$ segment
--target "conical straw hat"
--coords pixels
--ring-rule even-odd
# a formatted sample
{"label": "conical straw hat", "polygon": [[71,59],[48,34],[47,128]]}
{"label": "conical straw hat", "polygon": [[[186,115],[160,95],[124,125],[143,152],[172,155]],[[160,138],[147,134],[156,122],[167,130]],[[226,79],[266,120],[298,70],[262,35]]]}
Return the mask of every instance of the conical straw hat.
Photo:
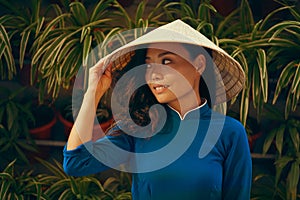
{"label": "conical straw hat", "polygon": [[133,50],[135,48],[138,46],[156,43],[168,42],[183,43],[201,46],[212,50],[212,59],[218,70],[216,72],[216,95],[215,104],[223,103],[235,97],[243,88],[245,79],[245,75],[243,70],[239,63],[227,53],[199,32],[194,29],[190,26],[180,20],[176,20],[172,22],[155,29],[149,32],[127,44],[117,49],[107,56],[107,62],[113,62],[113,68],[122,68],[129,62],[132,55],[134,55]]}

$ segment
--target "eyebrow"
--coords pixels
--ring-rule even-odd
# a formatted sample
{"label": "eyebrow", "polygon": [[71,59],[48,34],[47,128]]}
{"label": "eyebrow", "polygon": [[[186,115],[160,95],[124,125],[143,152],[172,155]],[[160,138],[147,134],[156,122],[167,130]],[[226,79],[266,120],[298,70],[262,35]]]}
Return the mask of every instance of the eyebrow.
{"label": "eyebrow", "polygon": [[[177,55],[176,54],[172,52],[166,51],[167,52],[163,52],[158,55],[158,57],[161,57],[169,54],[173,55]],[[150,56],[149,58],[147,55],[145,59],[150,59]]]}

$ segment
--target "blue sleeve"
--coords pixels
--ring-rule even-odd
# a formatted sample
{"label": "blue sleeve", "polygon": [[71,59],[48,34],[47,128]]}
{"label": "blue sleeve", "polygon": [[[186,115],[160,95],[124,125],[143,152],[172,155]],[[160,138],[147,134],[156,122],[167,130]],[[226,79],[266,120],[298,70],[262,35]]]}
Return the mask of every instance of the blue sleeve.
{"label": "blue sleeve", "polygon": [[[83,176],[98,173],[107,169],[112,165],[116,166],[126,162],[130,158],[127,158],[118,154],[112,146],[116,146],[126,151],[132,151],[133,147],[133,142],[131,137],[123,133],[113,136],[107,136],[98,140],[95,142],[90,141],[77,147],[76,149],[72,150],[67,150],[65,145],[63,152],[64,159],[63,160],[63,166],[64,170],[68,175],[77,176]],[[104,163],[109,162],[110,164],[109,166]],[[101,162],[105,160],[107,162]]]}
{"label": "blue sleeve", "polygon": [[251,186],[252,180],[252,163],[250,151],[246,133],[244,127],[238,122],[233,123],[232,132],[226,140],[227,140],[226,144],[227,154],[224,164],[223,179],[223,196],[222,194],[224,200],[245,200],[250,199]]}

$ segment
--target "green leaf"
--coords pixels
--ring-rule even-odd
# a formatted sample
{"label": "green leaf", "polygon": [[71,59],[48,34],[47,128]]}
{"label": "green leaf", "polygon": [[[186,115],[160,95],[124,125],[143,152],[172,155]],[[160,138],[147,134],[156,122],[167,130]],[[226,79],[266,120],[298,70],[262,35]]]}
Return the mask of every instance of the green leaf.
{"label": "green leaf", "polygon": [[22,69],[25,56],[27,46],[29,38],[31,33],[30,31],[25,31],[27,32],[22,32],[21,34],[20,49],[20,56],[19,60],[20,64],[20,68]]}
{"label": "green leaf", "polygon": [[105,24],[105,22],[108,22],[112,20],[110,19],[100,19],[96,21],[93,21],[89,23],[82,27],[86,28],[91,27],[89,28],[93,27],[97,27],[101,25],[101,24]]}
{"label": "green leaf", "polygon": [[[51,197],[52,196],[57,196],[57,195],[62,193],[62,191],[65,191],[69,184],[69,178],[65,179],[61,179],[61,180],[59,179],[55,182],[46,190],[45,194]],[[70,190],[69,188],[68,190]]]}
{"label": "green leaf", "polygon": [[101,31],[94,31],[93,33],[95,40],[96,38],[96,43],[99,44],[102,42],[103,42],[103,41],[105,37],[104,33]]}
{"label": "green leaf", "polygon": [[76,180],[72,177],[70,177],[70,188],[73,194],[75,194],[75,195],[80,193],[79,190],[79,188],[78,188]]}
{"label": "green leaf", "polygon": [[[0,178],[5,180],[13,182],[14,181],[13,172],[14,171],[5,170],[1,173],[0,174]],[[8,171],[10,172],[5,172]]]}
{"label": "green leaf", "polygon": [[10,39],[7,32],[5,28],[1,23],[0,25],[1,40],[2,41],[3,41],[5,45],[6,46],[10,48],[11,50]]}
{"label": "green leaf", "polygon": [[102,0],[100,1],[99,1],[93,10],[92,15],[91,13],[90,21],[96,21],[98,19],[103,18],[103,16],[107,11],[110,6],[112,6],[111,4],[115,2],[112,0]]}
{"label": "green leaf", "polygon": [[300,82],[300,63],[299,63],[294,67],[296,67],[296,71],[294,77],[291,87],[291,93],[295,93],[296,92],[296,88],[297,88]]}
{"label": "green leaf", "polygon": [[249,89],[246,88],[242,90],[241,100],[240,109],[240,119],[243,125],[245,126],[246,124],[246,120],[248,115],[249,103]]}
{"label": "green leaf", "polygon": [[252,77],[252,92],[253,104],[254,108],[257,108],[258,104],[258,101],[260,97],[261,99],[260,95],[261,91],[260,74],[260,70],[259,72],[258,66],[253,66]]}
{"label": "green leaf", "polygon": [[219,39],[218,41],[221,46],[223,46],[223,48],[227,46],[232,47],[234,50],[231,54],[232,57],[236,57],[241,54],[242,54],[243,51],[244,50],[238,47],[236,47],[240,45],[240,42],[236,40],[230,39]]}
{"label": "green leaf", "polygon": [[188,4],[184,3],[182,3],[181,6],[181,8],[184,13],[184,15],[192,18],[196,18],[195,14],[194,14],[193,10]]}
{"label": "green leaf", "polygon": [[299,29],[300,23],[300,22],[294,21],[288,21],[286,20],[280,23],[275,24],[275,25],[268,29],[268,31],[266,31],[262,37],[263,38],[264,38],[268,35],[272,33],[271,37],[269,37],[270,39],[268,40],[272,40],[279,37],[276,37],[283,31],[287,29],[287,28],[291,28],[294,27]]}
{"label": "green leaf", "polygon": [[13,146],[14,148],[18,154],[18,155],[22,161],[23,161],[27,164],[29,164],[29,160],[27,158],[25,154],[20,148],[17,143],[14,143]]}
{"label": "green leaf", "polygon": [[268,82],[267,65],[267,60],[265,51],[262,49],[258,49],[257,54],[258,52],[258,64],[260,75],[260,81],[261,89],[263,97],[264,102],[266,103],[268,99]]}
{"label": "green leaf", "polygon": [[29,144],[23,141],[18,141],[18,144],[22,149],[27,150],[33,152],[38,152],[37,148],[35,148],[37,147],[31,144]]}
{"label": "green leaf", "polygon": [[266,154],[268,151],[271,145],[274,140],[275,137],[277,133],[277,129],[274,129],[268,133],[265,139],[263,146],[263,154]]}
{"label": "green leaf", "polygon": [[14,168],[15,162],[16,164],[17,159],[15,159],[7,165],[3,171],[4,172],[6,172],[13,176]]}
{"label": "green leaf", "polygon": [[67,41],[63,46],[61,50],[59,55],[57,57],[57,62],[60,63],[66,58],[68,53],[70,50],[70,49],[74,48],[77,42],[77,40],[69,40],[71,41]]}
{"label": "green leaf", "polygon": [[197,19],[201,19],[205,21],[210,22],[211,16],[210,10],[211,11],[214,13],[217,13],[217,11],[213,6],[212,4],[205,2],[204,2],[202,3],[198,6],[198,12],[197,10],[198,16],[197,14]]}
{"label": "green leaf", "polygon": [[35,38],[39,35],[42,30],[43,26],[44,26],[45,18],[46,17],[42,17],[38,19],[36,23],[37,23],[36,26],[35,34]]}
{"label": "green leaf", "polygon": [[47,161],[43,160],[39,158],[36,159],[52,173],[57,176],[61,178],[67,179],[68,177],[63,171],[61,164],[55,160],[54,159],[54,164],[51,163]]}
{"label": "green leaf", "polygon": [[3,123],[3,118],[5,110],[5,108],[1,106],[0,109],[0,124]]}
{"label": "green leaf", "polygon": [[92,37],[91,35],[87,35],[84,40],[83,47],[83,51],[82,55],[83,55],[82,59],[82,63],[83,67],[87,66],[87,62],[88,56],[90,52],[91,49]]}
{"label": "green leaf", "polygon": [[276,130],[276,139],[275,144],[277,149],[279,153],[280,156],[282,154],[282,150],[284,142],[284,138],[285,128],[286,128],[285,124],[282,124],[278,129],[274,129]]}
{"label": "green leaf", "polygon": [[[227,27],[229,23],[230,24],[233,26],[239,26],[236,24],[231,24],[233,23],[232,20],[236,15],[236,14],[240,12],[240,8],[236,8],[238,9],[234,10],[227,16],[219,22],[215,32],[215,35],[219,38],[228,38],[226,34],[229,34],[227,33],[225,34],[226,29],[230,29],[230,28]],[[229,30],[231,31],[233,29]]]}
{"label": "green leaf", "polygon": [[253,29],[254,21],[253,15],[252,13],[251,6],[250,6],[248,1],[246,0],[242,0],[241,3],[241,9],[240,13],[241,23],[243,31],[244,33],[249,32]]}
{"label": "green leaf", "polygon": [[60,195],[58,199],[59,200],[71,199],[75,198],[75,196],[70,189],[67,189],[63,191]]}
{"label": "green leaf", "polygon": [[279,8],[272,11],[268,13],[266,17],[265,16],[261,25],[261,29],[265,29],[267,30],[269,29],[270,31],[269,23],[271,19],[275,14],[284,10],[288,9],[288,7],[279,7]]}
{"label": "green leaf", "polygon": [[90,27],[83,27],[81,30],[80,43],[82,43],[82,42],[89,33],[90,35],[89,31],[90,32],[89,28],[90,30]]}
{"label": "green leaf", "polygon": [[200,21],[202,22],[198,23],[198,26],[196,28],[197,31],[201,31],[202,30],[206,27],[208,27],[208,28],[212,34],[213,30],[213,25],[210,23],[204,22],[206,21]]}
{"label": "green leaf", "polygon": [[290,136],[292,140],[294,147],[296,151],[299,151],[300,140],[299,137],[299,133],[296,127],[292,126],[290,126],[289,128],[288,126]]}
{"label": "green leaf", "polygon": [[293,93],[292,105],[293,103],[292,107],[292,111],[295,111],[297,108],[300,96],[300,83],[296,88],[296,90],[294,94]]}
{"label": "green leaf", "polygon": [[292,94],[290,89],[287,95],[285,109],[285,119],[287,119],[289,115],[290,110],[291,112],[292,104]]}
{"label": "green leaf", "polygon": [[37,183],[34,179],[33,182],[34,187],[35,185],[36,197],[38,199],[46,199],[42,197],[45,195],[43,195],[42,186],[42,184],[38,182]]}
{"label": "green leaf", "polygon": [[135,24],[137,25],[140,19],[143,19],[143,15],[145,10],[145,2],[143,1],[141,1],[138,5],[136,12],[135,19]]}
{"label": "green leaf", "polygon": [[287,48],[296,46],[298,45],[294,42],[290,40],[281,38],[273,38],[272,40],[266,39],[260,39],[249,42],[245,42],[240,45],[240,48],[243,49],[248,49],[262,47],[269,47],[273,46],[278,47],[287,47]]}
{"label": "green leaf", "polygon": [[259,21],[255,24],[253,29],[251,33],[251,41],[255,40],[258,36],[256,35],[259,34],[259,29],[262,22],[262,20]]}
{"label": "green leaf", "polygon": [[122,17],[126,22],[128,29],[132,29],[133,28],[132,26],[131,19],[128,13],[127,12],[118,1],[115,1],[116,7],[120,12],[118,13],[119,12],[114,13]]}
{"label": "green leaf", "polygon": [[295,70],[294,63],[293,61],[292,63],[291,63],[284,67],[278,79],[272,103],[275,104],[280,93],[283,88],[287,86],[288,82],[289,83],[293,76]]}
{"label": "green leaf", "polygon": [[61,15],[60,15],[53,19],[48,23],[46,27],[41,34],[36,40],[38,43],[39,44],[44,44],[45,41],[49,36],[55,29],[53,28],[58,28],[57,25],[58,24],[60,28],[61,26],[64,27],[64,24],[65,18],[69,18],[70,16],[70,14],[69,13],[65,13]]}
{"label": "green leaf", "polygon": [[73,16],[75,21],[79,24],[76,25],[82,25],[80,26],[87,24],[89,20],[88,17],[87,11],[83,4],[80,2],[72,2],[70,5],[70,10]]}
{"label": "green leaf", "polygon": [[282,156],[282,157],[278,159],[275,161],[276,169],[276,180],[275,178],[276,185],[277,185],[280,179],[281,174],[283,169],[284,168],[288,165],[287,164],[293,160],[293,158],[288,156]]}
{"label": "green leaf", "polygon": [[159,20],[165,13],[163,9],[166,2],[166,0],[163,0],[159,1],[151,11],[148,16],[148,18],[150,22],[154,21],[158,21],[155,23],[160,23],[160,20]]}
{"label": "green leaf", "polygon": [[[35,53],[32,57],[31,65],[34,66],[37,64],[40,64],[41,60],[42,58],[43,60],[43,53],[44,55],[46,51],[47,53],[47,49],[48,50],[51,43],[54,42],[55,39],[50,40],[45,42],[43,42],[43,44]],[[34,71],[33,69],[32,71]]]}
{"label": "green leaf", "polygon": [[0,191],[0,199],[8,199],[8,192],[12,184],[11,182],[7,181],[2,181]]}
{"label": "green leaf", "polygon": [[[0,58],[4,55],[4,59],[7,64],[7,75],[6,75],[3,73],[1,77],[3,79],[7,78],[10,80],[16,73],[16,69],[14,59],[10,42],[10,39],[7,32],[5,28],[1,23],[0,25],[0,48],[1,46],[0,53],[1,51]],[[4,71],[3,66],[0,65],[1,72],[3,69]]]}
{"label": "green leaf", "polygon": [[11,102],[8,102],[6,107],[7,119],[7,126],[9,127],[7,127],[9,131],[13,129],[12,128],[14,124],[16,121],[18,114],[19,114],[15,104]]}
{"label": "green leaf", "polygon": [[97,185],[99,190],[101,191],[105,190],[104,189],[101,183],[97,178],[90,176],[89,178],[91,182],[92,182]]}
{"label": "green leaf", "polygon": [[296,20],[296,21],[300,21],[300,15],[299,11],[294,7],[290,6],[288,7],[291,13],[294,17]]}
{"label": "green leaf", "polygon": [[291,168],[288,174],[287,181],[287,187],[288,193],[290,193],[293,198],[290,199],[296,199],[297,191],[297,187],[299,180],[300,175],[299,172],[299,164],[295,162],[291,165]]}
{"label": "green leaf", "polygon": [[[248,78],[245,81],[245,86],[243,90],[242,91],[241,97],[240,110],[240,120],[244,126],[246,126],[246,122],[248,114],[249,104],[249,98],[250,90],[249,83],[250,85]],[[247,78],[249,75],[248,66],[247,61],[244,55],[242,54],[240,54],[237,56],[240,61],[241,65],[244,67],[245,75]]]}

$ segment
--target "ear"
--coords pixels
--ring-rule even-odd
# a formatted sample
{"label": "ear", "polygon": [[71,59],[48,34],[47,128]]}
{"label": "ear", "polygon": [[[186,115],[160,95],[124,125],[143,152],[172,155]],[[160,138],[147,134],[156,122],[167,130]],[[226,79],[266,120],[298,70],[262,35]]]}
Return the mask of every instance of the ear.
{"label": "ear", "polygon": [[201,76],[204,71],[206,67],[206,59],[204,55],[203,54],[199,54],[195,59],[194,62],[194,66],[199,74],[200,74]]}

